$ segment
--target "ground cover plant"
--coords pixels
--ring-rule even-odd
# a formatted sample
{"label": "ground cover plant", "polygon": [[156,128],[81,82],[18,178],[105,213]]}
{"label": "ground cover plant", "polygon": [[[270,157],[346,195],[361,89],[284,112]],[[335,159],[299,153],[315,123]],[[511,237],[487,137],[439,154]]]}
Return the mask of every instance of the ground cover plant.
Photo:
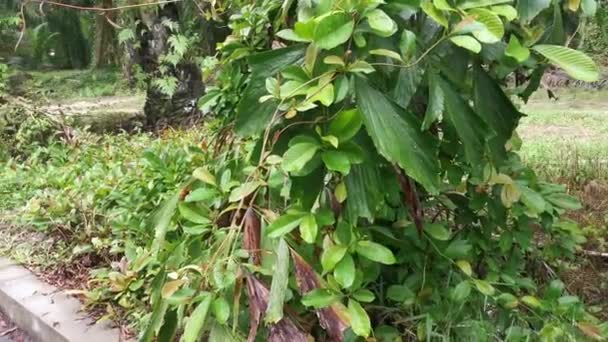
{"label": "ground cover plant", "polygon": [[[74,254],[95,252],[112,265],[93,272],[94,286],[84,293],[91,303],[114,303],[131,313],[141,341],[254,340],[284,341],[377,339],[382,341],[409,340],[561,340],[604,339],[607,327],[558,279],[540,278],[537,265],[571,261],[584,239],[583,230],[562,214],[581,207],[563,186],[546,182],[520,159],[521,138],[515,133],[522,115],[510,97],[530,98],[549,63],[566,71],[570,76],[589,82],[597,80],[599,71],[589,57],[566,46],[577,27],[569,21],[594,14],[596,2],[468,1],[375,2],[371,1],[274,2],[212,4],[207,16],[227,20],[231,31],[215,57],[205,60],[216,82],[198,102],[199,110],[216,116],[199,139],[153,139],[146,135],[109,137],[53,135],[26,152],[10,151],[4,172],[3,205],[30,226],[66,233],[77,242]],[[172,29],[171,54],[163,62],[168,71],[190,56],[189,43],[178,29]],[[171,76],[161,75],[155,84],[171,85]]]}

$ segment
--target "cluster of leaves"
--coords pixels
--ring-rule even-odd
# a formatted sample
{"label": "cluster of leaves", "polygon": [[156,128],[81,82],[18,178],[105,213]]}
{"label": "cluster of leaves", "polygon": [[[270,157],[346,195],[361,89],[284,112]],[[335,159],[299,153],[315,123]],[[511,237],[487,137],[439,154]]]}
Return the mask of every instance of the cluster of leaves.
{"label": "cluster of leaves", "polygon": [[[598,69],[587,55],[563,46],[571,32],[563,25],[564,16],[593,15],[595,1],[454,1],[388,2],[368,0],[334,1],[304,1],[251,5],[269,9],[262,17],[270,29],[259,29],[259,21],[243,22],[241,14],[230,19],[234,34],[222,45],[222,63],[243,63],[243,54],[250,69],[244,90],[239,77],[231,89],[241,89],[234,122],[236,132],[246,139],[194,171],[192,180],[182,189],[189,195],[168,200],[158,214],[155,240],[147,250],[160,262],[150,293],[152,308],[140,339],[170,341],[179,333],[183,341],[195,341],[204,335],[211,341],[258,339],[273,341],[346,340],[373,336],[379,340],[454,338],[458,340],[555,340],[602,339],[608,328],[585,310],[584,305],[557,280],[540,286],[535,281],[535,259],[550,262],[573,257],[578,244],[585,240],[577,226],[559,217],[566,211],[580,208],[578,201],[565,193],[564,187],[540,181],[531,169],[522,164],[517,152],[521,142],[515,132],[521,114],[503,89],[514,74],[519,82],[509,93],[527,99],[538,86],[548,61],[587,82],[598,78]],[[226,92],[218,91],[200,101],[211,110]]]}

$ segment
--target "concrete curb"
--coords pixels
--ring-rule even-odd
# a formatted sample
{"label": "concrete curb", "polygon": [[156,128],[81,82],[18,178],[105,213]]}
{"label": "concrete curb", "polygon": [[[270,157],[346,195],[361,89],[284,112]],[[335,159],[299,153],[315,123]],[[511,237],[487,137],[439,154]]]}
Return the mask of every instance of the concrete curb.
{"label": "concrete curb", "polygon": [[118,329],[113,329],[106,325],[96,324],[88,317],[81,312],[81,303],[75,298],[68,295],[63,291],[43,282],[28,270],[11,262],[10,260],[0,257],[0,309],[18,326],[35,340],[43,342],[120,342],[120,334]]}

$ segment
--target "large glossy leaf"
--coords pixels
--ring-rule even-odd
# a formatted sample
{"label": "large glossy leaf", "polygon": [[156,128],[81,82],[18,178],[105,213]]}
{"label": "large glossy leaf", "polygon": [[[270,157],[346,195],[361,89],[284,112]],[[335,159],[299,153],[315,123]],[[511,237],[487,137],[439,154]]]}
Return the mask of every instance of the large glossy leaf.
{"label": "large glossy leaf", "polygon": [[476,65],[474,69],[474,102],[475,110],[492,130],[495,136],[489,138],[489,147],[495,158],[503,158],[505,150],[504,145],[511,137],[522,115],[515,107],[511,101],[504,93],[500,86],[491,78],[481,66]]}
{"label": "large glossy leaf", "polygon": [[428,79],[429,95],[428,101],[428,105],[426,109],[425,116],[422,125],[422,130],[427,130],[434,122],[438,121],[443,111],[444,107],[444,96],[440,86],[439,85],[437,79],[439,76],[434,73],[429,73]]}
{"label": "large glossy leaf", "polygon": [[271,289],[270,289],[268,306],[266,311],[265,322],[270,323],[276,323],[283,318],[283,308],[288,285],[289,271],[289,262],[290,258],[288,246],[284,239],[280,239],[277,248],[277,253],[276,262],[272,278]]}
{"label": "large glossy leaf", "polygon": [[357,102],[363,117],[364,124],[379,153],[390,161],[396,163],[407,172],[407,174],[420,183],[430,192],[436,193],[439,185],[439,168],[436,156],[436,149],[432,136],[425,132],[420,131],[420,122],[412,113],[406,113],[393,104],[383,93],[373,88],[363,78],[357,78],[356,85]]}
{"label": "large glossy leaf", "polygon": [[333,12],[323,15],[317,19],[315,19],[316,23],[314,34],[314,42],[319,48],[326,49],[332,49],[346,42],[351,37],[354,26],[354,20],[346,12]]}
{"label": "large glossy leaf", "polygon": [[477,8],[468,11],[468,13],[474,17],[476,22],[483,24],[486,29],[473,30],[473,34],[480,42],[487,43],[495,43],[501,40],[504,34],[504,27],[501,19],[496,14],[489,10],[481,8]]}
{"label": "large glossy leaf", "polygon": [[360,165],[353,165],[350,172],[345,178],[345,182],[349,197],[346,203],[346,216],[350,222],[357,222],[358,217],[363,217],[373,221],[378,207],[383,199],[382,182],[377,166],[372,160]]}
{"label": "large glossy leaf", "polygon": [[553,64],[565,70],[571,77],[588,82],[593,82],[599,80],[599,70],[597,66],[590,57],[579,51],[562,46],[554,45],[537,45],[533,47],[533,49],[548,59]]}
{"label": "large glossy leaf", "polygon": [[250,136],[257,135],[262,132],[269,123],[277,107],[278,102],[272,100],[261,103],[259,101],[260,97],[266,95],[265,83],[267,78],[273,76],[288,66],[302,62],[304,55],[305,47],[297,45],[290,47],[268,51],[253,55],[248,58],[252,71],[249,82],[236,109],[236,120],[235,127],[238,134],[242,136]]}
{"label": "large glossy leaf", "polygon": [[533,19],[543,10],[549,7],[551,0],[517,0],[517,9],[519,16],[520,21],[525,24],[529,23]]}
{"label": "large glossy leaf", "polygon": [[391,94],[393,101],[403,108],[407,108],[413,96],[414,96],[422,78],[423,69],[415,67],[410,68],[401,68],[399,71],[396,82]]}
{"label": "large glossy leaf", "polygon": [[455,130],[463,145],[466,159],[473,166],[481,165],[484,149],[485,141],[485,137],[488,132],[486,126],[478,115],[473,111],[469,105],[454,88],[452,84],[440,77],[438,81],[444,94],[446,109],[444,117]]}

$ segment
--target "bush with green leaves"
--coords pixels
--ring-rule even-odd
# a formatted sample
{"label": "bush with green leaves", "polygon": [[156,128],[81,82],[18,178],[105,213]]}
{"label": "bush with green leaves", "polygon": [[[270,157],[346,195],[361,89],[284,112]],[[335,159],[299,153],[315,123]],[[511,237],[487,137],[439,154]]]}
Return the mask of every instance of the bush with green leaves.
{"label": "bush with green leaves", "polygon": [[[537,282],[538,262],[554,263],[573,257],[584,238],[575,223],[560,218],[565,211],[581,208],[577,200],[566,194],[564,187],[542,181],[520,161],[517,151],[521,142],[514,132],[521,116],[509,96],[529,97],[537,88],[549,62],[581,80],[596,81],[599,70],[587,55],[564,46],[572,32],[563,24],[565,16],[594,15],[595,0],[575,2],[476,0],[445,1],[303,0],[282,2],[272,1],[241,7],[232,2],[231,35],[220,47],[221,62],[245,66],[250,71],[240,94],[235,112],[222,111],[240,138],[232,142],[230,133],[221,135],[225,151],[196,170],[179,195],[167,201],[157,215],[155,240],[139,253],[147,257],[147,274],[156,274],[149,290],[152,311],[143,319],[148,323],[140,340],[172,341],[179,332],[182,341],[266,340],[270,341],[345,340],[373,337],[380,341],[421,340],[561,340],[602,339],[608,328],[591,315],[577,298],[568,294],[561,281]],[[201,101],[212,108],[226,92],[219,91]],[[258,12],[257,21],[242,20]]]}

